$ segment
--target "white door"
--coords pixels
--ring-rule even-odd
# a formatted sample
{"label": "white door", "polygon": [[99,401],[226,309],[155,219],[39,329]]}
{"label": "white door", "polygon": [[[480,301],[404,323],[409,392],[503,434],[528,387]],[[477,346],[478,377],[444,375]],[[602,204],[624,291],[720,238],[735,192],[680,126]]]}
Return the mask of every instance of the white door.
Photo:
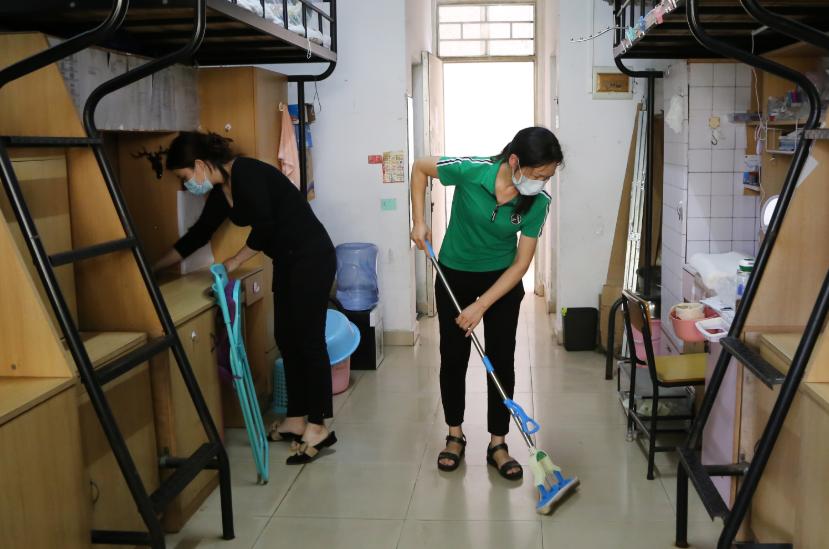
{"label": "white door", "polygon": [[[443,84],[443,63],[438,57],[428,52],[422,52],[421,65],[414,67],[413,73],[415,152],[415,156],[442,156],[444,152],[444,107]],[[427,224],[431,227],[434,250],[439,250],[446,230],[447,218],[445,188],[436,180],[430,179],[427,189],[425,215]],[[434,291],[434,270],[425,252],[417,250],[415,256],[417,313],[432,316],[436,314]]]}

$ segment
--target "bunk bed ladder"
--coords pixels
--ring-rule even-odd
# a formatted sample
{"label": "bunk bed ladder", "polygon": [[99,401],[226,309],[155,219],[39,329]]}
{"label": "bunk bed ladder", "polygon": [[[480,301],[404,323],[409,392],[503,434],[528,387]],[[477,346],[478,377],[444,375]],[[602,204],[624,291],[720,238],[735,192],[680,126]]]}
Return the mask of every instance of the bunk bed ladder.
{"label": "bunk bed ladder", "polygon": [[[206,0],[194,0],[194,27],[189,42],[182,48],[138,67],[102,84],[91,93],[84,107],[83,120],[87,137],[0,137],[0,175],[38,273],[48,296],[91,402],[147,530],[143,532],[92,530],[92,543],[150,546],[154,548],[165,548],[165,539],[159,516],[168,504],[204,469],[219,470],[223,536],[225,540],[234,538],[229,464],[226,452],[149,265],[143,253],[112,169],[107,160],[100,135],[94,123],[95,110],[101,99],[113,92],[176,63],[189,62],[203,40],[206,23]],[[14,147],[90,147],[94,153],[125,232],[125,238],[51,255],[47,254],[21,190],[8,150]],[[167,458],[160,466],[175,469],[153,493],[147,493],[103,390],[104,385],[157,355],[171,349],[209,441],[187,458]],[[131,250],[165,333],[125,356],[99,369],[94,369],[56,278],[54,269],[59,266],[123,250]],[[106,20],[93,30],[85,32],[0,70],[0,87],[92,45],[100,44],[118,30],[127,15],[129,0],[113,0],[112,10]]]}
{"label": "bunk bed ladder", "polygon": [[[741,304],[737,311],[728,336],[722,340],[722,349],[698,414],[687,440],[679,449],[680,464],[677,477],[676,547],[687,547],[688,495],[688,480],[692,482],[710,516],[722,519],[724,524],[718,543],[718,549],[731,548],[748,511],[753,497],[803,377],[816,342],[823,328],[829,309],[829,272],[824,280],[788,372],[784,375],[746,346],[741,338],[749,313],[809,152],[813,140],[807,132],[798,145],[771,222],[761,247]],[[732,358],[737,361],[770,388],[780,385],[780,390],[751,462],[703,466],[697,450],[705,426]],[[805,75],[770,60],[739,49],[710,36],[701,26],[699,0],[686,0],[687,23],[697,41],[711,51],[794,82],[803,89],[809,101],[810,111],[805,128],[811,130],[819,127],[820,99],[817,89]],[[770,12],[754,0],[741,0],[741,5],[754,19],[773,30],[807,43],[829,49],[829,39],[812,28]],[[730,510],[712,483],[711,476],[736,476],[742,478],[733,506]],[[738,543],[742,547],[791,547],[791,544]]]}

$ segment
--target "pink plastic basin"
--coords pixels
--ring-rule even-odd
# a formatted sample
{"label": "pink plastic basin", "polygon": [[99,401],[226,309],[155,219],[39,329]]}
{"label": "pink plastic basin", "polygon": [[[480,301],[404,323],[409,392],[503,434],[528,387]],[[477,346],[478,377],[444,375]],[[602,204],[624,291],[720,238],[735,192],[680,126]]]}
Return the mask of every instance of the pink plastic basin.
{"label": "pink plastic basin", "polygon": [[[696,322],[701,319],[687,320],[679,319],[676,315],[674,310],[671,310],[670,315],[675,334],[683,341],[690,343],[702,342],[705,338],[696,327]],[[717,315],[714,311],[707,307],[705,309],[705,318],[710,318]]]}
{"label": "pink plastic basin", "polygon": [[350,373],[350,357],[347,358],[332,366],[332,394],[339,394],[345,391],[349,387]]}

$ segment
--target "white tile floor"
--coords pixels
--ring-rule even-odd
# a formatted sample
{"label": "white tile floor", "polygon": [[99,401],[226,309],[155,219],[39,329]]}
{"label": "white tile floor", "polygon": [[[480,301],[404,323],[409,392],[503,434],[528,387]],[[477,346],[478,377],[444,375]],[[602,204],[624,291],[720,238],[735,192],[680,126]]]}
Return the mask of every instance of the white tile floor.
{"label": "white tile floor", "polygon": [[[523,305],[516,356],[517,384],[516,398],[542,425],[537,444],[550,453],[566,473],[580,476],[582,488],[551,516],[541,517],[534,513],[535,491],[528,476],[519,484],[508,483],[485,465],[485,449],[488,439],[485,422],[485,373],[479,359],[473,356],[469,372],[465,431],[469,439],[466,461],[455,473],[441,473],[435,467],[436,454],[442,449],[445,432],[439,396],[437,320],[421,321],[421,340],[415,348],[390,348],[378,372],[353,372],[350,390],[335,398],[334,428],[340,441],[330,453],[306,467],[286,467],[287,445],[274,443],[271,448],[271,482],[258,487],[243,430],[228,430],[227,437],[232,466],[236,539],[230,542],[220,540],[219,499],[215,492],[181,533],[168,537],[168,547],[177,549],[206,548],[397,549],[664,548],[673,547],[676,460],[667,454],[658,455],[659,479],[647,481],[644,453],[634,444],[625,442],[624,419],[614,394],[615,382],[603,381],[604,356],[594,353],[568,353],[554,343],[543,300],[529,295]],[[718,532],[692,491],[690,541],[694,547],[714,547]],[[507,439],[516,458],[526,464],[523,442],[513,431]]]}

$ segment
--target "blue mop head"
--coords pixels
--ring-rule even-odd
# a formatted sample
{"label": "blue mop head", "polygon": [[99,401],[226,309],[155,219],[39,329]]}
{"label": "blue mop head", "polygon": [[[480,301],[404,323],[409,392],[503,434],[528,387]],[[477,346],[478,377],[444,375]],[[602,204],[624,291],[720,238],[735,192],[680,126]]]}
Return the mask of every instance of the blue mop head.
{"label": "blue mop head", "polygon": [[560,472],[556,471],[555,475],[557,482],[553,484],[549,489],[543,484],[537,486],[539,493],[539,500],[536,506],[536,511],[540,514],[548,514],[552,512],[554,506],[574,491],[579,486],[580,482],[577,477],[566,479],[562,476]]}

